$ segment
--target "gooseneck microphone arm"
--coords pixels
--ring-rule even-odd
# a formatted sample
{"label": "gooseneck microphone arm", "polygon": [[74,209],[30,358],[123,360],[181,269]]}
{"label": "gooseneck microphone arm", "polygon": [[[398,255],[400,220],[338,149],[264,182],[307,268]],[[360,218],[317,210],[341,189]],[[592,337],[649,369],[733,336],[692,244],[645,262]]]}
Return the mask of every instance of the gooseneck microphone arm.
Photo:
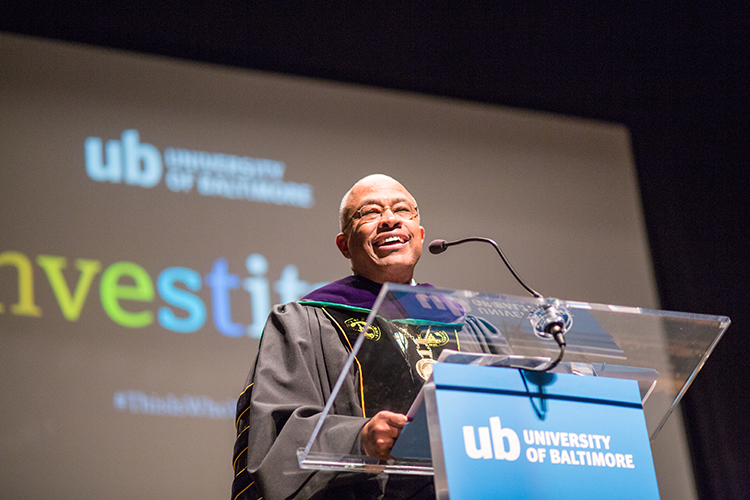
{"label": "gooseneck microphone arm", "polygon": [[479,237],[471,237],[450,242],[443,240],[435,240],[430,243],[428,247],[430,252],[433,254],[439,254],[445,251],[450,246],[456,245],[472,241],[488,243],[493,246],[505,264],[508,269],[514,277],[530,294],[536,298],[543,298],[543,296],[525,284],[515,271],[496,242],[492,239]]}
{"label": "gooseneck microphone arm", "polygon": [[532,314],[532,322],[537,335],[543,338],[553,338],[559,346],[559,353],[556,359],[548,362],[545,366],[529,369],[533,371],[547,371],[552,369],[560,363],[564,355],[566,346],[564,335],[570,326],[570,317],[564,304],[555,299],[547,299],[524,283],[515,271],[496,242],[492,239],[480,237],[471,237],[450,242],[438,239],[431,242],[428,247],[432,254],[441,254],[450,246],[461,244],[467,242],[481,242],[488,243],[493,246],[515,279],[535,298],[546,300],[546,304],[540,305]]}

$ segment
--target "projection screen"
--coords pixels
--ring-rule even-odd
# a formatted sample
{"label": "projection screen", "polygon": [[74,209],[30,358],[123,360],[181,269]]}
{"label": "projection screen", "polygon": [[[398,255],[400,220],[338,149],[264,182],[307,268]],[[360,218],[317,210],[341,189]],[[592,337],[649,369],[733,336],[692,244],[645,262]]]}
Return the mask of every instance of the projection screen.
{"label": "projection screen", "polygon": [[[0,380],[2,400],[0,491],[4,498],[181,498],[227,498],[230,492],[235,401],[256,353],[262,326],[272,304],[295,300],[317,285],[346,276],[351,270],[334,245],[340,196],[359,178],[378,171],[396,177],[416,196],[428,240],[483,236],[497,240],[524,280],[546,295],[575,300],[658,308],[627,129],[617,125],[432,97],[220,67],[0,34]],[[425,252],[417,270],[416,280],[450,288],[520,295],[524,293],[489,246],[466,246],[436,257]],[[653,445],[663,498],[695,497],[679,416]]]}

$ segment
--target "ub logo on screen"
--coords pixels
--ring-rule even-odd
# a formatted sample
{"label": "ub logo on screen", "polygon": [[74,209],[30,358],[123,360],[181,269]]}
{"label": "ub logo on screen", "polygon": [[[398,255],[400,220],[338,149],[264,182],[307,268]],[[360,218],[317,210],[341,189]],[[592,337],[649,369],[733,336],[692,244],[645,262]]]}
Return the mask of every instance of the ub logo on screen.
{"label": "ub logo on screen", "polygon": [[148,188],[158,185],[164,177],[167,189],[176,193],[189,193],[195,190],[201,195],[236,200],[244,200],[308,208],[314,205],[312,185],[283,181],[286,165],[282,162],[275,160],[168,147],[162,152],[153,145],[142,141],[139,132],[133,129],[123,131],[120,140],[112,139],[105,142],[99,137],[88,137],[84,143],[86,173],[92,180],[99,182],[121,183]]}
{"label": "ub logo on screen", "polygon": [[117,183],[124,182],[128,184],[149,188],[158,184],[162,177],[163,168],[161,155],[158,149],[150,144],[141,144],[138,130],[125,130],[120,141],[114,140],[107,141],[106,146],[102,148],[102,139],[95,137],[86,138],[85,147],[86,173],[95,181]]}

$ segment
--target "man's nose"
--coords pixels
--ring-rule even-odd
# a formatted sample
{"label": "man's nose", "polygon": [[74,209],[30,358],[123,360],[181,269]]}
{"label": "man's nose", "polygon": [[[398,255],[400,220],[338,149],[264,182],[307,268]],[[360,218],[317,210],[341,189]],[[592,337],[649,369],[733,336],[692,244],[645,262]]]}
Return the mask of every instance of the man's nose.
{"label": "man's nose", "polygon": [[382,213],[379,222],[380,225],[384,225],[388,227],[392,227],[402,222],[402,219],[395,215],[395,214],[391,207],[386,207]]}

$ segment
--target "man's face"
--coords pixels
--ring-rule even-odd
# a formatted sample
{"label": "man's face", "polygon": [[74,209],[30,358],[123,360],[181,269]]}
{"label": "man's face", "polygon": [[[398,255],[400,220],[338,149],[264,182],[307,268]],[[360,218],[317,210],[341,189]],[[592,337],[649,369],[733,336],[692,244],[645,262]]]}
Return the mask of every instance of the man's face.
{"label": "man's face", "polygon": [[[410,283],[414,268],[421,255],[424,238],[424,228],[419,225],[419,216],[409,220],[404,220],[396,215],[391,208],[407,205],[416,208],[413,198],[399,183],[389,178],[375,177],[357,184],[352,190],[346,204],[348,216],[355,215],[343,232],[337,236],[336,243],[343,255],[350,259],[353,272],[378,283],[390,282],[401,283]],[[380,206],[382,216],[373,221],[368,222],[358,217],[357,210],[370,205]]]}

